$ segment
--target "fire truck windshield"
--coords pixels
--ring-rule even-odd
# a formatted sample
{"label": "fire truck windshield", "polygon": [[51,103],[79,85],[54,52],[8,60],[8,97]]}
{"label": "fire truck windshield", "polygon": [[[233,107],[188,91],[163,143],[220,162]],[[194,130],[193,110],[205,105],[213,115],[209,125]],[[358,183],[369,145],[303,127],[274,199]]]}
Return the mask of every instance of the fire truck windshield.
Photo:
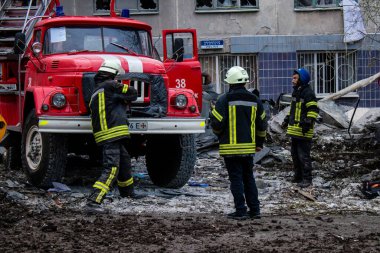
{"label": "fire truck windshield", "polygon": [[66,53],[84,51],[82,52],[97,51],[115,53],[134,54],[152,56],[153,54],[153,50],[151,40],[148,32],[144,30],[140,30],[128,28],[112,27],[76,27],[56,27],[48,29],[44,37],[44,54]]}

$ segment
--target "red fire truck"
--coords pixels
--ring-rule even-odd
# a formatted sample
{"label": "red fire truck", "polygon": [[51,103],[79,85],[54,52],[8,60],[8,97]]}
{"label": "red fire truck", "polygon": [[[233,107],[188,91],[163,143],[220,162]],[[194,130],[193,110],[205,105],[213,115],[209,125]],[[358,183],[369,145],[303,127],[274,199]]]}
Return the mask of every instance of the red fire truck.
{"label": "red fire truck", "polygon": [[0,145],[5,147],[4,163],[6,168],[22,167],[31,183],[40,187],[49,187],[52,182],[61,180],[65,173],[68,154],[87,155],[95,160],[98,154],[92,133],[88,104],[94,87],[94,75],[104,61],[115,61],[121,64],[126,73],[119,77],[120,82],[132,84],[138,91],[138,99],[130,105],[128,112],[131,141],[128,150],[133,157],[145,156],[146,165],[150,177],[154,184],[165,187],[178,188],[186,184],[192,173],[196,158],[194,134],[204,132],[205,121],[200,116],[202,80],[200,64],[198,60],[196,31],[192,29],[166,30],[162,31],[163,56],[162,60],[153,45],[151,28],[148,24],[126,17],[117,16],[114,10],[114,1],[111,1],[111,13],[109,17],[81,16],[65,16],[58,0],[45,0],[34,6],[13,7],[12,1],[8,0],[1,6],[2,17],[0,47],[1,78],[0,83],[0,113],[4,120],[0,121],[0,128],[6,128],[5,135],[2,139]]}

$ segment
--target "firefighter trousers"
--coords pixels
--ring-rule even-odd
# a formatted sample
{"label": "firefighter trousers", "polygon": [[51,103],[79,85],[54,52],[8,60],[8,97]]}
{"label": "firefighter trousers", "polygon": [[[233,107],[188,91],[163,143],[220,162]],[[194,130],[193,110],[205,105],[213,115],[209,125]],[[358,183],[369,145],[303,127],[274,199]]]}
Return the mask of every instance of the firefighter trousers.
{"label": "firefighter trousers", "polygon": [[292,138],[291,145],[291,152],[293,163],[295,175],[294,177],[301,180],[304,179],[310,181],[312,180],[312,163],[310,154],[311,150],[312,142],[311,140],[307,140],[295,138]]}
{"label": "firefighter trousers", "polygon": [[102,146],[103,162],[103,170],[101,175],[98,179],[93,186],[94,190],[92,194],[90,195],[89,200],[97,203],[101,203],[106,195],[111,189],[116,180],[119,188],[120,193],[125,192],[130,192],[131,188],[133,191],[133,178],[131,172],[131,159],[126,149],[125,144],[125,139],[103,144]]}
{"label": "firefighter trousers", "polygon": [[224,157],[225,164],[227,169],[230,181],[230,189],[233,196],[236,212],[242,214],[246,213],[247,210],[246,203],[251,212],[259,214],[260,212],[260,203],[258,199],[258,192],[255,180],[253,173],[253,156],[246,156],[242,157],[236,156],[231,157]]}

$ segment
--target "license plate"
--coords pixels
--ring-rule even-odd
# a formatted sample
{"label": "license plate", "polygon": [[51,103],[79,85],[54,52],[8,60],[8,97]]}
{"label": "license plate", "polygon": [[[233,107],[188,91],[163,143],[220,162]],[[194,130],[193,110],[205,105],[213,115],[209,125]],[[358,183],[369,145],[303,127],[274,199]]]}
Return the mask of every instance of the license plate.
{"label": "license plate", "polygon": [[145,121],[139,121],[137,122],[130,122],[129,125],[129,130],[132,131],[146,131],[148,128],[148,123]]}

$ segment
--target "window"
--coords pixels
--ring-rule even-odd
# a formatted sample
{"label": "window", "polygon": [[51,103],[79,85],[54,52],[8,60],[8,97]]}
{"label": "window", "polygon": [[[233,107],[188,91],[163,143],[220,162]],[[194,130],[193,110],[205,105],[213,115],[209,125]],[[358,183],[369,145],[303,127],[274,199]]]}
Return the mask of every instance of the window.
{"label": "window", "polygon": [[135,54],[150,56],[153,56],[153,49],[149,34],[144,30],[116,27],[100,27],[56,27],[48,29],[48,30],[45,36],[44,47],[44,53],[49,54],[67,52],[77,52],[82,50],[111,52]]}
{"label": "window", "polygon": [[258,0],[196,0],[196,9],[201,10],[208,9],[206,10],[215,9],[246,9],[253,8],[257,9],[258,5]]}
{"label": "window", "polygon": [[179,60],[180,61],[188,59],[192,59],[194,57],[193,52],[193,37],[191,33],[177,33],[173,34],[170,34],[166,36],[167,53],[166,57],[169,59]]}
{"label": "window", "polygon": [[295,0],[295,8],[332,8],[341,7],[342,5],[342,0]]}
{"label": "window", "polygon": [[356,80],[356,54],[353,52],[315,52],[311,53],[308,52],[304,53],[298,53],[297,57],[298,63],[298,67],[306,68],[310,72],[311,80],[311,84],[315,92],[319,95],[326,95],[330,93],[334,93],[353,84]]}
{"label": "window", "polygon": [[224,81],[226,73],[231,67],[236,66],[240,66],[247,70],[249,77],[249,82],[246,86],[247,89],[252,88],[257,88],[257,59],[256,55],[214,55],[210,56],[206,55],[199,56],[202,68],[202,72],[206,72],[211,75],[212,83],[215,84],[217,93],[223,93],[229,90],[229,85]]}
{"label": "window", "polygon": [[[129,1],[123,0],[116,0],[115,3],[115,9],[119,11],[123,9],[129,9],[131,13],[148,12],[157,12],[158,10],[158,0],[127,0]],[[95,0],[95,12],[100,13],[104,12],[108,13],[110,8],[110,4],[111,0]]]}

